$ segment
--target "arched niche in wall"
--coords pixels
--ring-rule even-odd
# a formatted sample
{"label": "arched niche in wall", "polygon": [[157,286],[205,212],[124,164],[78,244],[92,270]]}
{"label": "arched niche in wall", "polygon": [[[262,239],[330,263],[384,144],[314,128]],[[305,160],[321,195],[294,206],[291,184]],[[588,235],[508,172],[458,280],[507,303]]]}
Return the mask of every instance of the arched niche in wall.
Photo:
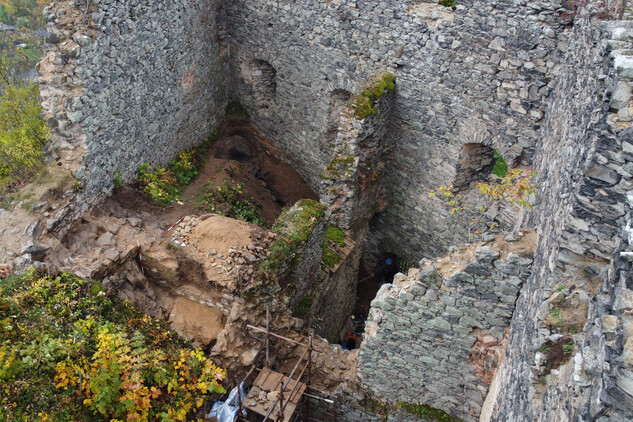
{"label": "arched niche in wall", "polygon": [[250,58],[244,62],[241,70],[242,76],[246,82],[250,85],[251,91],[255,107],[263,109],[268,109],[274,102],[276,94],[277,83],[276,78],[276,69],[268,62],[262,59]]}
{"label": "arched niche in wall", "polygon": [[456,191],[463,192],[468,190],[478,182],[485,182],[489,181],[494,168],[500,155],[491,147],[480,143],[465,143],[461,149],[458,162],[456,168],[456,176],[453,185]]}

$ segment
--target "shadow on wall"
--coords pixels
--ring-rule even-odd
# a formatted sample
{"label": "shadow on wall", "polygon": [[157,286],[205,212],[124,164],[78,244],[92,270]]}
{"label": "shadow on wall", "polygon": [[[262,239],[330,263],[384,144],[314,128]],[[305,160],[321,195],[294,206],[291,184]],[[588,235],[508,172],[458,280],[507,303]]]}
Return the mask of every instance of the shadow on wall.
{"label": "shadow on wall", "polygon": [[340,115],[345,105],[350,99],[352,95],[348,90],[338,89],[331,92],[330,97],[330,111],[328,119],[328,125],[327,129],[328,133],[328,138],[334,138],[338,129],[339,124],[340,120]]}
{"label": "shadow on wall", "polygon": [[464,191],[468,190],[474,185],[479,182],[484,182],[489,180],[496,161],[494,150],[490,147],[482,144],[474,143],[467,143],[462,148],[456,170],[456,177],[453,184],[456,191]]}
{"label": "shadow on wall", "polygon": [[259,59],[251,58],[242,62],[241,67],[241,74],[243,78],[249,86],[254,100],[254,104],[260,109],[267,110],[275,101],[277,83],[276,82],[276,70],[269,62]]}
{"label": "shadow on wall", "polygon": [[349,91],[342,89],[336,89],[330,93],[329,111],[328,112],[325,135],[319,138],[319,146],[321,154],[329,159],[332,157],[334,144],[340,124],[342,110],[349,101],[352,95]]}

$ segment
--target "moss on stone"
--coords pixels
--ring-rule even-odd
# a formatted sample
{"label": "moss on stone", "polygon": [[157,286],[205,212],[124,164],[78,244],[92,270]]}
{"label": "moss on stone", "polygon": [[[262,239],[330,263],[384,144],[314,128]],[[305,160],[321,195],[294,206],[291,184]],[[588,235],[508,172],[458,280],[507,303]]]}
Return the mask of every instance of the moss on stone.
{"label": "moss on stone", "polygon": [[325,236],[326,239],[329,240],[335,244],[340,247],[345,247],[345,240],[346,235],[342,230],[335,226],[330,225],[327,230]]}
{"label": "moss on stone", "polygon": [[308,316],[311,307],[313,302],[313,297],[309,294],[305,294],[301,299],[294,309],[294,315],[299,318],[304,319]]}
{"label": "moss on stone", "polygon": [[322,174],[322,179],[331,179],[340,178],[342,173],[344,174],[353,170],[352,166],[355,160],[355,156],[350,154],[338,156],[331,161],[326,167],[326,168]]}
{"label": "moss on stone", "polygon": [[284,264],[289,258],[293,258],[299,249],[303,246],[325,214],[326,205],[310,199],[304,199],[299,201],[292,207],[281,214],[278,218],[273,230],[277,235],[277,237],[269,249],[269,256],[259,264],[259,273],[269,279],[276,279],[276,273],[281,270]]}
{"label": "moss on stone", "polygon": [[395,404],[379,401],[371,398],[367,400],[368,409],[372,412],[378,414],[385,420],[388,420],[388,414],[394,412],[399,409],[405,412],[419,417],[426,421],[449,422],[463,422],[462,420],[447,413],[440,409],[434,408],[426,404],[418,403],[416,404],[403,401],[399,401]]}
{"label": "moss on stone", "polygon": [[393,91],[395,88],[395,83],[396,79],[393,74],[384,72],[386,73],[379,73],[360,94],[353,97],[350,101],[351,106],[355,109],[355,116],[359,121],[377,113],[375,106],[376,101],[386,93],[384,92]]}
{"label": "moss on stone", "polygon": [[462,422],[460,419],[453,416],[440,409],[434,408],[426,404],[422,404],[420,403],[414,404],[402,401],[397,401],[397,408],[401,409],[408,413],[418,416],[427,420],[442,422]]}
{"label": "moss on stone", "polygon": [[328,267],[331,268],[335,268],[337,264],[341,263],[342,257],[337,254],[337,253],[326,247],[326,248],[323,249],[322,260],[323,264]]}

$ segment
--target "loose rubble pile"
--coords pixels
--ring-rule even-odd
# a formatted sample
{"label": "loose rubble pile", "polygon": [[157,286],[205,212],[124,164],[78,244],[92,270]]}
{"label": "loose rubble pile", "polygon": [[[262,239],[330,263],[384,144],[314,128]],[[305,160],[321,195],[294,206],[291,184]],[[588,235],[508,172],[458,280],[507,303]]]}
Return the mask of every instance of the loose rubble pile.
{"label": "loose rubble pile", "polygon": [[250,282],[256,269],[256,264],[267,256],[267,252],[265,248],[258,245],[263,241],[272,237],[272,233],[265,235],[258,233],[254,236],[253,243],[245,246],[239,245],[232,245],[225,254],[220,252],[215,248],[205,250],[196,243],[190,243],[192,238],[190,235],[199,222],[209,217],[208,215],[199,217],[191,216],[185,217],[179,228],[175,229],[172,238],[172,242],[177,245],[183,247],[189,247],[200,256],[212,267],[217,269],[219,273],[234,277],[237,283],[235,287],[246,284]]}
{"label": "loose rubble pile", "polygon": [[275,238],[273,234],[253,224],[235,220],[222,216],[209,214],[200,216],[187,216],[171,233],[169,248],[201,264],[207,281],[222,286],[231,292],[235,292],[246,287],[254,278],[258,262],[267,256],[266,246],[270,239]]}

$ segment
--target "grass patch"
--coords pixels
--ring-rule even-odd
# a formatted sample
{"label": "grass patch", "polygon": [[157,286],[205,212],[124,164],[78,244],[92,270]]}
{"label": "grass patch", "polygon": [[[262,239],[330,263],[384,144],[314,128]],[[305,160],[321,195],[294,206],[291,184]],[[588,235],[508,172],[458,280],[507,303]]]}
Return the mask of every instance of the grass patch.
{"label": "grass patch", "polygon": [[571,338],[566,336],[555,342],[548,340],[540,346],[541,347],[537,350],[545,355],[545,366],[543,369],[543,374],[546,375],[550,373],[552,369],[558,368],[570,361],[575,344]]}
{"label": "grass patch", "polygon": [[71,274],[50,275],[33,270],[24,276],[10,276],[0,281],[0,420],[103,421],[108,420],[181,420],[200,407],[209,393],[224,391],[218,382],[225,378],[224,371],[216,367],[198,350],[193,350],[161,321],[140,313],[124,301],[104,293],[96,282],[81,279]]}
{"label": "grass patch", "polygon": [[456,8],[457,1],[455,0],[439,0],[438,4],[448,8],[450,8],[453,10],[457,9]]}
{"label": "grass patch", "polygon": [[575,345],[574,341],[572,340],[571,340],[566,344],[564,344],[562,348],[565,355],[568,355],[572,352]]}
{"label": "grass patch", "polygon": [[545,354],[549,353],[549,352],[551,349],[551,347],[546,344],[544,344],[539,347],[538,352]]}
{"label": "grass patch", "polygon": [[34,67],[37,62],[43,55],[43,51],[41,47],[37,45],[32,44],[28,44],[28,45],[20,50],[20,53],[23,54],[30,64]]}
{"label": "grass patch", "polygon": [[305,319],[308,315],[313,302],[313,297],[309,294],[305,294],[301,299],[297,305],[294,310],[294,315],[301,319]]}
{"label": "grass patch", "polygon": [[361,92],[361,93],[353,97],[350,101],[351,106],[355,109],[355,116],[358,120],[362,120],[377,113],[377,109],[375,107],[375,103],[387,92],[395,90],[395,83],[396,79],[394,75],[389,73],[379,73]]}
{"label": "grass patch", "polygon": [[196,206],[202,210],[223,215],[240,220],[250,222],[261,226],[265,225],[266,222],[262,215],[263,208],[259,203],[255,202],[252,196],[246,196],[244,193],[244,184],[226,179],[215,185],[211,180],[204,186],[196,197]]}
{"label": "grass patch", "polygon": [[342,257],[335,252],[328,248],[324,248],[323,251],[322,257],[322,261],[324,265],[330,268],[334,268],[341,262],[342,258]]}
{"label": "grass patch", "polygon": [[154,201],[163,205],[167,205],[180,196],[184,188],[198,175],[198,171],[204,164],[204,160],[208,147],[220,136],[217,130],[197,147],[190,147],[179,153],[177,158],[169,163],[167,168],[157,167],[152,167],[147,161],[141,165],[139,171],[139,175],[136,181],[141,187],[143,191]]}

